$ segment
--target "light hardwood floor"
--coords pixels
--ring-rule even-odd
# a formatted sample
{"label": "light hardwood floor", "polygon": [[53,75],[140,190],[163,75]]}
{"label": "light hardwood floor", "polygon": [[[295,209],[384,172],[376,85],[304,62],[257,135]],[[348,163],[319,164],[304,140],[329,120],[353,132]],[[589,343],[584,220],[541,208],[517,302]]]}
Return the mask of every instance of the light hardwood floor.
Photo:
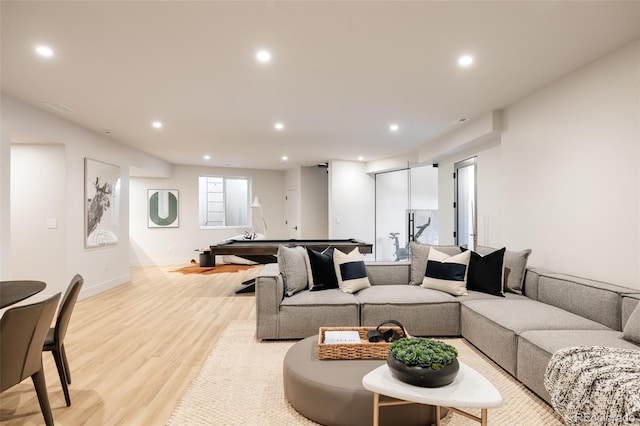
{"label": "light hardwood floor", "polygon": [[[255,277],[261,266],[235,273],[205,275],[170,272],[175,266],[132,267],[131,282],[96,296],[81,300],[76,305],[65,341],[71,371],[72,383],[70,387],[71,406],[67,408],[51,353],[43,353],[48,392],[56,425],[65,426],[88,425],[164,425],[192,381],[196,376],[222,331],[229,321],[255,319],[255,299],[253,293],[237,295],[233,291],[243,281]],[[44,423],[31,379],[27,379],[20,384],[0,394],[0,425],[40,425]]]}

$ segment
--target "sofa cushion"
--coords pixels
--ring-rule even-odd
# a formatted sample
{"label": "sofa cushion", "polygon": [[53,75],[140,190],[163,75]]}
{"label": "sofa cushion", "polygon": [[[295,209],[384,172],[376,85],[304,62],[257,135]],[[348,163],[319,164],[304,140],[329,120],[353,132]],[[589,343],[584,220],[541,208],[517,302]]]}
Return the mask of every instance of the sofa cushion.
{"label": "sofa cushion", "polygon": [[277,254],[279,269],[282,274],[285,287],[285,295],[290,296],[308,287],[308,283],[307,264],[305,248],[301,246],[289,247],[280,244]]}
{"label": "sofa cushion", "polygon": [[457,296],[458,301],[462,302],[470,300],[501,300],[505,299],[522,300],[529,300],[526,296],[513,293],[506,293],[500,296],[493,295],[483,292],[472,290],[467,291],[468,294],[463,296]]}
{"label": "sofa cushion", "polygon": [[544,385],[544,373],[551,357],[556,351],[564,348],[578,346],[601,346],[633,349],[634,345],[624,340],[621,332],[610,330],[549,330],[541,331],[535,330],[523,332],[518,338],[517,349],[517,378],[542,398],[550,403],[550,397]]}
{"label": "sofa cushion", "polygon": [[462,302],[465,306],[492,321],[518,334],[530,330],[611,330],[604,325],[550,305],[531,300],[521,299],[501,299],[497,298],[489,300],[468,300]]}
{"label": "sofa cushion", "polygon": [[[523,285],[528,258],[531,253],[530,249],[519,251],[506,250],[504,257],[504,290],[518,294],[522,294]],[[494,248],[483,246],[477,246],[476,251],[482,255],[487,255],[497,250]]]}
{"label": "sofa cushion", "polygon": [[640,345],[640,303],[632,313],[629,318],[624,327],[623,332],[623,337],[627,340],[635,343]]}
{"label": "sofa cushion", "polygon": [[319,291],[334,288],[338,288],[338,284],[333,259],[333,253],[334,249],[330,247],[321,252],[312,249],[307,247],[307,255],[309,262],[308,267],[310,270],[309,290],[314,291]]}
{"label": "sofa cushion", "polygon": [[292,306],[335,305],[357,305],[357,300],[355,295],[343,292],[338,289],[329,289],[325,291],[313,292],[306,290],[294,294],[293,296],[284,298],[280,306]]}
{"label": "sofa cushion", "polygon": [[473,251],[469,254],[471,255],[467,279],[467,289],[486,293],[501,297],[504,297],[503,291],[504,269],[504,256],[506,247],[483,256]]}
{"label": "sofa cushion", "polygon": [[630,289],[601,282],[558,273],[542,272],[538,281],[538,300],[600,323],[615,330],[621,331],[621,295]]}
{"label": "sofa cushion", "polygon": [[[320,326],[331,327],[355,327],[359,326],[359,308],[357,304],[353,303],[349,304],[315,305],[295,305],[283,304],[280,308],[280,312],[278,317],[277,338],[282,339],[297,339],[307,337],[318,334]],[[344,296],[354,296],[342,292],[337,289],[311,293],[315,296],[322,295],[326,293],[340,293]],[[309,292],[304,291],[293,296],[293,297]]]}
{"label": "sofa cushion", "polygon": [[611,330],[603,325],[555,307],[527,299],[495,298],[480,300],[461,300],[460,323],[462,336],[510,373],[516,376],[517,336],[526,330],[555,330],[559,329],[574,330]]}
{"label": "sofa cushion", "polygon": [[419,304],[424,305],[428,304],[452,302],[457,303],[457,298],[447,293],[435,290],[427,289],[417,286],[390,286],[381,285],[370,287],[362,290],[356,294],[356,299],[358,303],[362,305],[367,304]]}
{"label": "sofa cushion", "polygon": [[520,335],[520,339],[525,339],[544,350],[551,355],[558,350],[569,347],[580,346],[602,346],[633,349],[640,349],[639,347],[628,342],[623,339],[622,332],[613,330],[532,330],[524,332]]}
{"label": "sofa cushion", "polygon": [[451,256],[460,253],[461,251],[460,247],[456,246],[433,246],[411,242],[409,246],[410,250],[411,268],[409,285],[420,285],[423,281],[426,268],[430,248],[433,247],[444,253],[445,253]]}
{"label": "sofa cushion", "polygon": [[420,336],[458,336],[460,332],[459,324],[460,320],[460,306],[456,297],[440,291],[422,288],[418,286],[380,285],[364,289],[357,293],[356,297],[360,307],[360,320],[362,326],[376,326],[385,320],[392,319],[400,321],[411,335]]}
{"label": "sofa cushion", "polygon": [[466,281],[471,252],[467,251],[451,256],[439,251],[432,247],[429,252],[427,265],[424,278],[421,287],[443,291],[455,295],[463,295],[467,294],[466,287]]}
{"label": "sofa cushion", "polygon": [[365,264],[357,246],[348,254],[343,253],[339,250],[334,250],[333,258],[338,285],[341,291],[348,293],[354,293],[365,288],[370,287]]}
{"label": "sofa cushion", "polygon": [[410,280],[410,264],[407,262],[366,262],[367,272],[370,284],[373,286],[378,285],[387,285],[406,286]]}

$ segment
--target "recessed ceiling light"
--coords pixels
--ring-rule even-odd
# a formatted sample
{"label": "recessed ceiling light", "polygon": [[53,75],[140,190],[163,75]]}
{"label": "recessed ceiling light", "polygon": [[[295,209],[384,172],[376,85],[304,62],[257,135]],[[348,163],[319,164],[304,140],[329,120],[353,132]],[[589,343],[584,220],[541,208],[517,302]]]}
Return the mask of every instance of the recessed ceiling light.
{"label": "recessed ceiling light", "polygon": [[157,129],[159,129],[163,127],[163,124],[159,121],[154,121],[152,124],[153,127]]}
{"label": "recessed ceiling light", "polygon": [[261,50],[256,53],[256,60],[261,63],[266,63],[270,62],[272,57],[271,53],[267,50]]}
{"label": "recessed ceiling light", "polygon": [[211,157],[208,155],[204,155],[203,158],[205,160],[209,160]]}
{"label": "recessed ceiling light", "polygon": [[364,157],[363,156],[359,156],[358,159],[359,161],[363,161],[364,159]]}
{"label": "recessed ceiling light", "polygon": [[284,124],[280,122],[278,122],[274,124],[274,128],[277,130],[283,130],[284,128]]}
{"label": "recessed ceiling light", "polygon": [[458,65],[462,67],[467,67],[473,64],[474,60],[474,58],[470,55],[464,55],[458,58]]}
{"label": "recessed ceiling light", "polygon": [[54,54],[53,50],[48,46],[44,45],[40,45],[35,47],[35,50],[38,55],[48,58],[53,56]]}
{"label": "recessed ceiling light", "polygon": [[393,132],[397,132],[399,129],[399,125],[395,123],[393,123],[389,125],[389,130]]}
{"label": "recessed ceiling light", "polygon": [[288,159],[288,157],[287,156],[283,156],[281,157],[282,161],[287,161]]}

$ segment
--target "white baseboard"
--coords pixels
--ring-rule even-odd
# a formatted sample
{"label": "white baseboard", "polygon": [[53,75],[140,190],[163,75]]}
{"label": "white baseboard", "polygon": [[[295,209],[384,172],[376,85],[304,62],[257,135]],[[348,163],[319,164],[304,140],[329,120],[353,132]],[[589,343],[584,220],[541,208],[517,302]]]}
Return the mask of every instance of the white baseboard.
{"label": "white baseboard", "polygon": [[90,287],[83,287],[79,296],[79,299],[82,299],[96,295],[108,290],[130,282],[131,277],[130,274],[126,274]]}

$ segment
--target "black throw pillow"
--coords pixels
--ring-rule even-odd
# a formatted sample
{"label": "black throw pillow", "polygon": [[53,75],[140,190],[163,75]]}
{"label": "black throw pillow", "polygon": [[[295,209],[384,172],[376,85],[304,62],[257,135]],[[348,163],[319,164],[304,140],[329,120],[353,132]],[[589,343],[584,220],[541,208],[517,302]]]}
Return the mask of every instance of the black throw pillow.
{"label": "black throw pillow", "polygon": [[339,288],[333,260],[333,248],[327,248],[322,253],[306,247],[310,263],[313,280],[313,286],[309,291],[316,291]]}
{"label": "black throw pillow", "polygon": [[467,279],[467,289],[486,293],[497,296],[504,297],[503,290],[503,267],[506,248],[502,248],[484,256],[472,251],[471,254]]}

